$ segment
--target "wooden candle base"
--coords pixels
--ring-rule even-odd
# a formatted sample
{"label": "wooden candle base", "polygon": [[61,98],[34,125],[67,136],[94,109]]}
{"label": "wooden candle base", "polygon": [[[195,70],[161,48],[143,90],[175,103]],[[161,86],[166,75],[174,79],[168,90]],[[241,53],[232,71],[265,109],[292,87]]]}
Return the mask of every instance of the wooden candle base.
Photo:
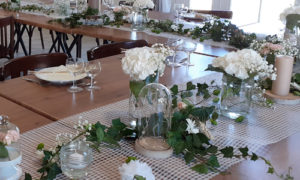
{"label": "wooden candle base", "polygon": [[273,102],[280,104],[293,105],[300,104],[300,96],[296,96],[291,93],[290,93],[286,96],[281,96],[273,94],[271,91],[267,90],[265,93],[265,96],[273,100],[275,101]]}
{"label": "wooden candle base", "polygon": [[139,153],[147,157],[157,159],[162,159],[170,157],[173,153],[173,149],[166,144],[162,139],[153,138],[149,137],[145,137],[147,138],[137,139],[135,142],[135,150]]}

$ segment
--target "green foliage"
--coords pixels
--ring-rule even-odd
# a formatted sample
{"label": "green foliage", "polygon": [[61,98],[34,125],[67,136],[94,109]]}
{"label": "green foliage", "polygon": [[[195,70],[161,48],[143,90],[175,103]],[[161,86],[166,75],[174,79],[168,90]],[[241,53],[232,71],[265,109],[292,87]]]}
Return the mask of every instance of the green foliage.
{"label": "green foliage", "polygon": [[28,173],[25,173],[25,180],[32,180],[32,176]]}
{"label": "green foliage", "polygon": [[145,180],[147,179],[142,176],[136,175],[134,176],[134,180]]}
{"label": "green foliage", "polygon": [[128,164],[130,161],[134,161],[138,159],[135,157],[131,157],[131,156],[127,158],[125,162]]}
{"label": "green foliage", "polygon": [[290,14],[286,16],[286,27],[291,30],[294,31],[295,26],[296,27],[300,27],[298,20],[299,22],[300,18],[300,15],[298,14]]}
{"label": "green foliage", "polygon": [[44,146],[44,145],[45,144],[41,143],[37,146],[37,150],[43,150]]}
{"label": "green foliage", "polygon": [[5,143],[4,145],[1,141],[0,144],[0,158],[7,158],[9,156],[8,151],[5,146]]}
{"label": "green foliage", "polygon": [[243,116],[239,116],[239,117],[235,119],[235,123],[236,122],[240,123],[244,121],[245,117]]}

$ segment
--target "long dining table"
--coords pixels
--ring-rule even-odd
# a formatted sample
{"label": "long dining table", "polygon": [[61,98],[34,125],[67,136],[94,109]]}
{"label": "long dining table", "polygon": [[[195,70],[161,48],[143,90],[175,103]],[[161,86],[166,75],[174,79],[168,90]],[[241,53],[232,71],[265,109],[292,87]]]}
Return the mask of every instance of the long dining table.
{"label": "long dining table", "polygon": [[[80,40],[84,36],[92,37],[102,39],[118,42],[124,41],[144,39],[150,44],[161,43],[165,43],[168,41],[168,37],[159,36],[141,31],[131,31],[125,30],[121,28],[115,28],[108,26],[101,27],[89,26],[81,26],[74,28],[67,27],[61,24],[54,22],[49,23],[53,18],[46,16],[20,12],[18,18],[15,12],[8,11],[0,9],[0,17],[14,16],[15,20],[18,25],[18,37],[16,41],[18,45],[22,46],[24,51],[26,55],[28,54],[26,46],[21,38],[27,34],[32,36],[32,31],[36,28],[40,28],[50,30],[57,33],[55,38],[53,34],[53,42],[54,40],[56,45],[60,40],[61,46],[67,50],[64,51],[69,52]],[[222,56],[226,54],[230,51],[236,50],[235,48],[225,47],[220,47],[216,45],[212,45],[203,43],[199,41],[195,53],[214,57],[218,56]],[[173,15],[166,13],[152,11],[148,14],[151,18],[163,20],[164,19],[174,19]],[[68,34],[73,36],[72,43],[67,44],[67,41],[63,40],[67,37],[63,37],[62,38],[63,34]],[[52,51],[54,46],[49,49]],[[129,24],[123,25],[129,27]]]}
{"label": "long dining table", "polygon": [[[124,74],[121,67],[121,59],[123,54],[96,60],[102,63],[103,70],[96,78],[97,85],[101,86],[101,90],[91,92],[85,91],[73,94],[67,91],[68,85],[64,85],[50,84],[46,83],[42,85],[26,81],[21,78],[17,78],[5,81],[0,83],[0,106],[3,114],[7,114],[11,117],[11,121],[17,124],[22,132],[30,130],[34,130],[46,124],[58,122],[62,119],[76,114],[104,106],[125,99],[129,97],[129,79],[128,75]],[[299,144],[300,133],[297,133],[277,143],[264,146],[264,153],[263,155],[273,163],[276,170],[280,173],[286,173],[289,166],[293,167],[292,175],[297,179],[300,179],[300,174],[298,170],[300,167]],[[191,61],[194,66],[186,67],[185,66],[172,68],[167,66],[164,76],[160,78],[160,82],[168,86],[187,82],[201,77],[214,76],[214,72],[204,71],[208,64],[210,64],[213,58],[206,56],[194,54]],[[229,170],[232,174],[226,176],[220,175],[213,178],[218,180],[225,179],[277,179],[274,175],[267,174],[267,166],[261,161],[253,162],[246,160],[233,166]],[[32,74],[26,78],[35,78]]]}

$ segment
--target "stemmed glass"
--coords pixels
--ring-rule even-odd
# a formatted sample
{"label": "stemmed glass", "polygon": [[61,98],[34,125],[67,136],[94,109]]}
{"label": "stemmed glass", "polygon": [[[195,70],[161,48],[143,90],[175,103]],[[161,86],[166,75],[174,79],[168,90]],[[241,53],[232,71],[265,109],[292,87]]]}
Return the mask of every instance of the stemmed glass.
{"label": "stemmed glass", "polygon": [[112,9],[113,4],[113,0],[105,0],[103,1],[105,6],[106,6],[110,9]]}
{"label": "stemmed glass", "polygon": [[174,8],[176,20],[176,23],[179,23],[180,14],[183,8],[184,8],[184,4],[174,4]]}
{"label": "stemmed glass", "polygon": [[87,74],[89,78],[90,76],[91,81],[90,82],[90,87],[89,85],[86,89],[90,91],[95,90],[99,90],[100,88],[99,86],[95,86],[94,83],[94,78],[100,73],[102,68],[101,65],[100,61],[91,61],[87,62],[85,67],[85,71]]}
{"label": "stemmed glass", "polygon": [[81,61],[79,60],[81,59],[68,58],[66,61],[66,67],[69,72],[70,72],[73,77],[73,84],[68,90],[69,92],[74,93],[83,91],[83,88],[77,86],[75,82],[77,74],[78,75],[82,75],[84,72],[85,63]]}
{"label": "stemmed glass", "polygon": [[172,57],[172,62],[170,62],[169,60],[168,65],[175,66],[181,66],[181,64],[176,62],[176,53],[178,48],[183,42],[183,40],[181,39],[168,39],[167,43],[165,44],[168,46],[174,51],[174,55]]}
{"label": "stemmed glass", "polygon": [[178,48],[178,51],[184,51],[187,55],[187,62],[183,65],[189,66],[193,66],[193,64],[191,64],[190,59],[191,53],[195,52],[195,51],[197,47],[197,43],[190,41],[184,41],[183,44],[182,42]]}

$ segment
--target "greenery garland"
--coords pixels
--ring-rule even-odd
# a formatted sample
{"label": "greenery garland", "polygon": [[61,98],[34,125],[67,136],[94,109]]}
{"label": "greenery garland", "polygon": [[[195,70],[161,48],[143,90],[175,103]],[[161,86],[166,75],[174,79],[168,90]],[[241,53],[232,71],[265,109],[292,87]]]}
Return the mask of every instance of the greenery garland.
{"label": "greenery garland", "polygon": [[[283,174],[281,175],[276,172],[270,161],[261,156],[249,151],[248,147],[235,148],[230,146],[220,148],[212,144],[207,133],[202,131],[195,133],[187,133],[187,119],[192,119],[196,124],[201,123],[205,123],[209,120],[214,126],[218,117],[214,106],[205,107],[205,106],[200,107],[186,101],[186,98],[193,96],[193,92],[196,92],[196,96],[203,96],[204,101],[211,97],[218,97],[221,92],[217,89],[210,93],[209,88],[214,82],[210,85],[204,84],[193,84],[192,82],[188,82],[185,91],[179,91],[177,85],[174,85],[171,89],[173,100],[172,102],[174,110],[178,110],[173,115],[171,124],[171,128],[166,135],[166,141],[173,149],[176,155],[182,154],[184,159],[187,164],[193,163],[194,165],[190,168],[200,174],[206,174],[210,172],[217,172],[225,175],[229,173],[221,170],[221,165],[219,162],[219,157],[228,158],[249,159],[253,161],[263,160],[268,167],[267,173],[273,174],[282,179],[291,180],[294,178],[290,175],[290,168],[287,174]],[[136,131],[129,128],[118,119],[113,119],[111,127],[107,127],[98,122],[94,124],[80,124],[74,128],[81,131],[65,145],[77,139],[84,139],[92,145],[90,146],[100,152],[100,148],[120,148],[118,142],[122,139],[132,138]],[[41,175],[40,180],[53,180],[58,174],[62,173],[57,157],[59,157],[60,150],[63,145],[57,145],[54,152],[49,150],[44,150],[44,144],[40,143],[37,147],[37,150],[42,151],[44,155],[42,162],[42,166],[38,171]],[[178,97],[181,97],[181,101],[186,102],[187,106],[177,109]],[[25,180],[32,180],[31,174],[25,172]]]}
{"label": "greenery garland", "polygon": [[22,11],[37,12],[41,12],[47,15],[49,15],[53,13],[54,13],[54,9],[49,9],[36,5],[28,5],[16,8],[14,8],[12,7],[10,1],[9,3],[3,2],[1,3],[0,4],[0,8],[5,9],[3,10],[16,11]]}

